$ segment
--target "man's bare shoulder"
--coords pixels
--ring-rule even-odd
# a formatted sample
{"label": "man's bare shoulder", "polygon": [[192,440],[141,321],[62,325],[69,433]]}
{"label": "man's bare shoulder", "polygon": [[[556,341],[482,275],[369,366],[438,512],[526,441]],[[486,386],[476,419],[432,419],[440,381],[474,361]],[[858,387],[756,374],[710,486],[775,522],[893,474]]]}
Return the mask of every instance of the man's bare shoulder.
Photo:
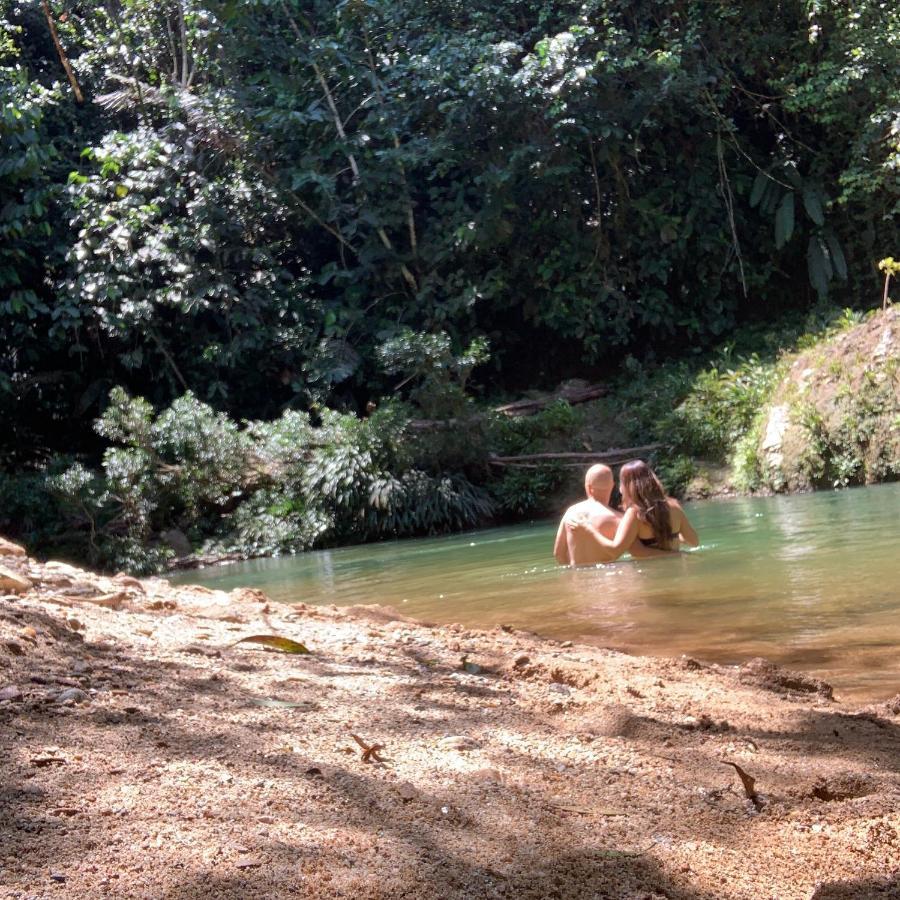
{"label": "man's bare shoulder", "polygon": [[600,523],[606,523],[620,519],[622,514],[616,510],[607,507],[593,499],[586,499],[570,506],[566,511],[563,517],[565,519],[572,517],[588,516],[595,527],[600,527]]}
{"label": "man's bare shoulder", "polygon": [[564,514],[564,518],[573,515],[588,513],[591,511],[592,507],[596,505],[595,501],[589,500],[583,500],[568,507]]}

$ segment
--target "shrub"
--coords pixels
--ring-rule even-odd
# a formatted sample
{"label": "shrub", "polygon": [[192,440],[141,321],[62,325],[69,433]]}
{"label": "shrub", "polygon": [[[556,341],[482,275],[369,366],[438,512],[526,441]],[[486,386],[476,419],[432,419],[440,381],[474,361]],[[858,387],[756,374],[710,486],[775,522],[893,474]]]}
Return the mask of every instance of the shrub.
{"label": "shrub", "polygon": [[164,529],[179,528],[210,552],[237,552],[247,555],[275,554],[342,542],[435,533],[473,526],[491,514],[493,506],[487,493],[453,471],[433,475],[417,467],[405,407],[387,402],[367,418],[325,410],[316,426],[307,414],[288,410],[277,421],[248,423],[243,427],[188,393],[156,415],[150,405],[118,388],[111,393],[109,406],[97,424],[97,432],[115,443],[104,452],[102,473],[90,471],[78,462],[45,480],[44,486],[70,514],[81,539],[79,556],[97,565],[143,572],[158,570],[171,554],[159,537]]}

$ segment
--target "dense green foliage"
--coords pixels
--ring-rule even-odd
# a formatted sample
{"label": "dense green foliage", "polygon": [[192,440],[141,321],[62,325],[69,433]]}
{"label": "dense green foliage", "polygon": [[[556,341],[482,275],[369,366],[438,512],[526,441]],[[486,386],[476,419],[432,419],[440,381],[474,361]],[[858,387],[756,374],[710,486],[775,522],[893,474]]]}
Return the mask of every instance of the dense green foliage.
{"label": "dense green foliage", "polygon": [[[49,7],[85,102],[77,102],[38,0],[0,1],[0,466],[34,480],[68,471],[55,494],[97,532],[137,545],[175,521],[199,538],[238,532],[261,552],[360,536],[412,532],[472,521],[485,443],[508,440],[481,423],[471,441],[451,431],[409,441],[410,429],[350,420],[394,391],[426,417],[468,417],[474,397],[612,373],[627,356],[636,385],[653,383],[656,360],[685,357],[682,374],[740,325],[807,310],[823,298],[861,308],[879,301],[878,259],[897,249],[900,194],[900,11],[876,0],[701,3],[697,0],[516,0],[508,3],[359,0],[325,3],[291,0],[51,0]],[[697,389],[733,405],[722,419],[704,419],[707,402],[683,409],[696,452],[719,452],[748,421],[769,376],[757,366],[724,359]],[[352,490],[303,472],[247,492],[247,453],[265,458],[275,434],[296,427],[299,444],[330,446],[335,470],[368,453]],[[563,474],[508,474],[489,488],[502,511],[533,512]],[[214,438],[205,450],[168,433],[193,413]],[[109,424],[126,407],[146,434]],[[424,503],[420,521],[403,518],[414,503]],[[265,524],[272,509],[286,512],[279,526]],[[22,508],[15,527],[27,531],[30,513]],[[422,497],[446,497],[431,514]]]}
{"label": "dense green foliage", "polygon": [[[790,317],[771,327],[755,327],[736,331],[734,339],[698,361],[674,363],[648,373],[629,359],[603,411],[594,414],[617,421],[625,439],[658,441],[663,444],[655,459],[666,486],[680,494],[698,473],[698,462],[727,465],[732,487],[742,491],[840,487],[896,479],[900,474],[900,460],[895,452],[900,436],[900,409],[896,402],[899,359],[893,355],[877,361],[858,358],[852,368],[830,355],[833,342],[878,314],[816,307],[805,317]],[[803,436],[803,450],[786,466],[790,474],[767,470],[759,442],[778,392]],[[820,410],[787,379],[790,367],[804,350],[813,354],[808,365],[822,370],[835,387],[835,410],[826,423]],[[866,369],[861,380],[856,377],[861,367]]]}
{"label": "dense green foliage", "polygon": [[277,554],[324,544],[461,529],[478,523],[493,511],[490,498],[460,475],[428,472],[414,454],[414,441],[406,438],[407,419],[402,409],[388,405],[364,419],[328,411],[314,428],[308,414],[289,410],[273,422],[248,422],[243,428],[188,392],[157,415],[145,400],[132,398],[118,387],[96,428],[112,445],[104,454],[102,472],[93,474],[77,463],[48,478],[43,486],[60,508],[72,536],[85,538],[92,563],[151,572],[174,552],[165,539],[167,529],[178,527],[195,547],[216,553]]}

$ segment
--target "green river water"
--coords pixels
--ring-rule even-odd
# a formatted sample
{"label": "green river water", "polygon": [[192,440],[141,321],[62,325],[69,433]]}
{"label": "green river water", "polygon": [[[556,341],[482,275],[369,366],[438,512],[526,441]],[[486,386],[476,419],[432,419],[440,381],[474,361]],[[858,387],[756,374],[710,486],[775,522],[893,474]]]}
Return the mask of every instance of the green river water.
{"label": "green river water", "polygon": [[557,522],[542,522],[444,537],[349,547],[190,572],[175,580],[228,590],[239,585],[260,588],[277,601],[335,605],[384,604],[420,620],[480,627],[508,624],[550,636],[648,655],[672,656],[686,654],[710,661],[735,664],[758,655],[830,680],[839,699],[867,701],[900,693],[900,483],[846,491],[687,504],[686,509],[701,538],[701,547],[673,558],[639,563],[627,558],[608,565],[574,570],[556,566],[551,553]]}

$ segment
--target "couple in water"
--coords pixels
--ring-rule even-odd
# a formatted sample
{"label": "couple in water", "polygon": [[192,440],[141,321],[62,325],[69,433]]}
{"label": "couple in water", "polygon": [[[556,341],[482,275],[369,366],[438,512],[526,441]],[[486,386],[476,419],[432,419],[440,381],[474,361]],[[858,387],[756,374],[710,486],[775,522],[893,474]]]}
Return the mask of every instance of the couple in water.
{"label": "couple in water", "polygon": [[645,462],[638,460],[624,464],[620,470],[619,485],[622,498],[622,511],[609,506],[614,483],[612,470],[606,465],[594,465],[587,472],[585,478],[586,499],[570,507],[564,515],[558,529],[554,549],[554,557],[562,565],[584,566],[614,561],[626,552],[639,559],[673,555],[682,543],[698,546],[698,537],[678,501],[666,495],[660,482],[652,470]]}

